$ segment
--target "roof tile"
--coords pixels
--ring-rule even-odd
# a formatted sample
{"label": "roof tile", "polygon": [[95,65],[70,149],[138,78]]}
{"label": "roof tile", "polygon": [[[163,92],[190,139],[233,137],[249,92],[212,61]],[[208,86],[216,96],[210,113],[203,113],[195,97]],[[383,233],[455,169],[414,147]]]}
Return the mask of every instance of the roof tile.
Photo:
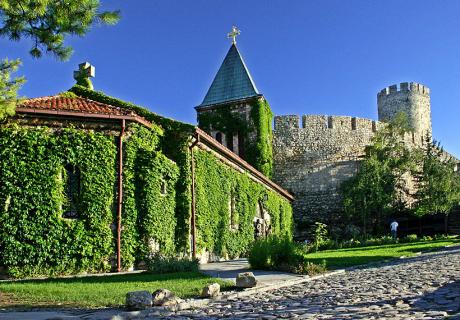
{"label": "roof tile", "polygon": [[127,115],[135,115],[132,111],[123,109],[85,98],[79,97],[65,97],[57,95],[56,96],[52,96],[28,99],[22,102],[19,107],[43,110],[52,110],[87,113],[110,115],[118,115],[122,116]]}
{"label": "roof tile", "polygon": [[243,60],[235,44],[232,44],[208,91],[202,103],[199,107],[206,106],[231,101],[258,96],[259,93]]}

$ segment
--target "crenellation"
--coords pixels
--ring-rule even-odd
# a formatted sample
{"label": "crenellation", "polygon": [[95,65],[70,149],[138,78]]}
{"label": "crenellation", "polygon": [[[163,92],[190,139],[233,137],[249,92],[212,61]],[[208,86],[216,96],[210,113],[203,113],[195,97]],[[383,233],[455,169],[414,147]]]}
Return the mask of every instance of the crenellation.
{"label": "crenellation", "polygon": [[302,128],[317,129],[323,129],[327,128],[328,120],[327,121],[327,116],[323,115],[303,115],[302,118]]}
{"label": "crenellation", "polygon": [[356,117],[347,116],[303,115],[301,117],[301,126],[299,126],[299,116],[295,115],[285,115],[283,116],[275,116],[275,120],[274,131],[286,131],[295,130],[295,132],[299,132],[306,131],[310,132],[314,131],[321,132],[330,132],[342,134],[348,134],[353,135],[356,131],[372,133],[380,129],[384,124],[374,120]]}
{"label": "crenellation", "polygon": [[343,131],[351,131],[352,129],[352,117],[350,116],[330,116],[329,118],[331,122],[332,126],[333,129]]}
{"label": "crenellation", "polygon": [[334,128],[333,124],[333,120],[332,116],[328,116],[327,119],[327,127],[328,129],[332,129]]}
{"label": "crenellation", "polygon": [[400,83],[400,91],[404,91],[403,92],[409,91],[409,83],[407,82],[404,82]]}
{"label": "crenellation", "polygon": [[418,93],[424,95],[429,95],[430,93],[430,89],[422,84],[421,84],[414,82],[401,82],[399,85],[395,84],[392,85],[384,88],[378,93],[378,97],[391,95],[400,92],[407,92],[409,91],[414,93]]}
{"label": "crenellation", "polygon": [[398,91],[398,86],[396,85],[392,85],[390,86],[389,87],[389,94],[391,94]]}
{"label": "crenellation", "polygon": [[356,130],[362,130],[373,131],[373,127],[372,123],[374,121],[370,119],[360,118],[354,118],[356,123]]}
{"label": "crenellation", "polygon": [[280,130],[299,129],[299,125],[300,119],[298,115],[287,115],[283,116],[275,116],[274,119],[274,126],[275,130]]}

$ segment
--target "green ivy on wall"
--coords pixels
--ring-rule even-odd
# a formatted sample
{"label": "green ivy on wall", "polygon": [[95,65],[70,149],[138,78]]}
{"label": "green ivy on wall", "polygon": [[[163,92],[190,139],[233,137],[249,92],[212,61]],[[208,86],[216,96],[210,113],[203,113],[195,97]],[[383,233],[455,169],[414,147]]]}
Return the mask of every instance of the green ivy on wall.
{"label": "green ivy on wall", "polygon": [[257,133],[255,146],[249,149],[247,156],[248,162],[252,164],[256,168],[270,178],[272,177],[273,169],[273,161],[272,142],[273,138],[272,133],[272,125],[273,114],[268,103],[265,99],[258,99],[252,106],[251,113],[251,117],[254,122]]}
{"label": "green ivy on wall", "polygon": [[[68,91],[72,94],[111,105],[117,107],[132,111],[150,121],[154,123],[154,126],[160,126],[164,133],[160,136],[160,140],[159,144],[160,148],[167,157],[176,162],[179,168],[179,176],[176,186],[176,212],[177,222],[175,239],[177,251],[184,252],[189,252],[190,246],[189,240],[190,228],[191,204],[191,189],[190,156],[188,148],[191,140],[191,136],[195,130],[195,126],[163,117],[156,114],[143,107],[115,98],[108,96],[101,92],[90,90],[82,86],[75,85]],[[130,240],[126,239],[126,243],[135,243],[134,239]],[[133,261],[126,261],[127,265],[132,264]]]}
{"label": "green ivy on wall", "polygon": [[[143,261],[149,253],[149,242],[155,241],[159,246],[160,251],[164,253],[171,253],[175,250],[174,235],[176,223],[175,212],[175,188],[178,175],[178,169],[176,164],[157,151],[162,131],[151,130],[137,124],[130,124],[125,144],[124,167],[124,201],[122,221],[123,225],[122,240],[122,262],[123,268],[129,268],[137,262]],[[167,190],[162,190],[163,186]]]}
{"label": "green ivy on wall", "polygon": [[[292,208],[289,201],[276,193],[268,190],[262,185],[252,180],[247,173],[241,173],[225,164],[208,151],[196,149],[195,155],[196,169],[196,203],[197,247],[198,252],[205,249],[220,256],[233,258],[246,253],[254,239],[254,227],[253,220],[256,214],[259,201],[263,203],[271,217],[272,230],[274,234],[292,237],[293,231]],[[231,225],[231,198],[235,198],[233,223],[237,222],[237,227]]]}
{"label": "green ivy on wall", "polygon": [[[110,269],[110,260],[114,252],[114,238],[110,226],[113,221],[113,192],[116,179],[115,167],[116,147],[113,137],[90,131],[87,132],[70,128],[55,131],[45,127],[31,128],[10,124],[0,126],[0,203],[5,204],[0,207],[0,265],[6,266],[10,275],[17,277],[37,275],[66,274],[82,271],[105,271]],[[63,204],[66,200],[62,171],[67,164],[77,166],[81,172],[80,193],[78,204],[78,219],[62,219]]]}
{"label": "green ivy on wall", "polygon": [[231,137],[237,133],[242,136],[244,143],[244,157],[246,161],[271,179],[273,167],[272,144],[272,129],[271,124],[273,117],[269,104],[265,99],[258,98],[248,102],[250,106],[249,122],[242,113],[232,112],[234,105],[223,105],[208,111],[203,111],[198,114],[199,127],[208,132],[212,130],[223,132],[227,137]]}

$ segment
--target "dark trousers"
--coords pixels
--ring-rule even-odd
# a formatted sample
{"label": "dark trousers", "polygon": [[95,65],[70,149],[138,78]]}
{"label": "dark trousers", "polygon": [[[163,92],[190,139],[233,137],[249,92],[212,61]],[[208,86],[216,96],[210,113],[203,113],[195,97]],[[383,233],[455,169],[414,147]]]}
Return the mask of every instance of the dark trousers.
{"label": "dark trousers", "polygon": [[395,230],[391,230],[391,232],[393,239],[396,239],[397,237],[397,231]]}

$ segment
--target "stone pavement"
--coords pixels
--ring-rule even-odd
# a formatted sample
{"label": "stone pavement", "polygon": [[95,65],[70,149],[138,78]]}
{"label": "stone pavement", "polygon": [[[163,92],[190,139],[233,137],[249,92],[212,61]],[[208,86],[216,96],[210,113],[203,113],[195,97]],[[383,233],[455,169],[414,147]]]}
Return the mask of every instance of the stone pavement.
{"label": "stone pavement", "polygon": [[268,292],[255,294],[254,296],[223,302],[217,301],[200,310],[185,310],[163,314],[152,312],[148,318],[153,319],[162,316],[166,318],[199,318],[208,319],[225,317],[242,319],[255,318],[265,319],[288,318],[311,319],[444,319],[450,314],[450,319],[460,319],[460,250],[458,247],[448,251],[428,254],[412,258],[408,258],[381,264],[370,268],[356,268],[342,274]]}
{"label": "stone pavement", "polygon": [[31,313],[0,313],[0,320],[19,319],[82,319],[88,320],[105,319],[214,319],[218,318],[247,319],[252,318],[267,319],[288,318],[311,319],[445,319],[460,320],[460,248],[457,247],[447,251],[423,255],[375,265],[375,266],[352,269],[344,273],[292,286],[261,293],[257,293],[250,297],[236,298],[229,301],[216,300],[204,308],[171,312],[152,310],[145,312],[131,313],[113,310],[97,311],[65,312],[50,314],[48,318],[36,313],[30,318]]}

